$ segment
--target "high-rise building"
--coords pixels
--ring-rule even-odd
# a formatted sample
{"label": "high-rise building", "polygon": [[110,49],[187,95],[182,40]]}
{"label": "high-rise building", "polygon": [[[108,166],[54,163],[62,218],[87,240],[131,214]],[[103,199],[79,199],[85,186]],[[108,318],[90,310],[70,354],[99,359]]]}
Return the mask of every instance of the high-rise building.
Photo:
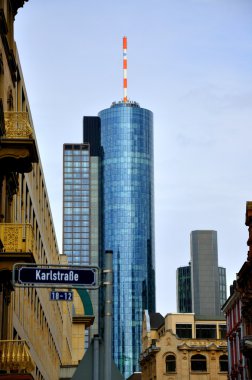
{"label": "high-rise building", "polygon": [[[77,265],[84,265],[101,266],[101,228],[100,205],[101,201],[100,186],[100,160],[102,151],[100,144],[100,117],[84,117],[83,124],[83,136],[85,143],[77,144],[64,144],[63,151],[63,223],[63,253],[67,255],[70,264]],[[93,325],[86,332],[86,338],[85,347],[87,348],[93,335],[99,333],[99,290],[93,290],[88,293],[92,303],[95,319]]]}
{"label": "high-rise building", "polygon": [[101,120],[101,143],[104,151],[103,164],[103,241],[104,248],[113,250],[114,291],[113,306],[113,353],[115,362],[120,370],[126,377],[139,369],[138,361],[141,348],[141,339],[142,317],[143,312],[146,308],[151,312],[155,310],[155,276],[154,253],[153,166],[153,116],[151,111],[142,108],[135,102],[126,101],[112,104],[110,108],[103,110],[99,113]]}
{"label": "high-rise building", "polygon": [[[74,265],[90,265],[90,197],[90,165],[89,144],[64,144],[63,153],[63,233],[63,253],[67,255],[69,264]],[[90,335],[89,330],[85,330],[85,348],[88,347]]]}
{"label": "high-rise building", "polygon": [[[151,111],[141,108],[137,103],[128,100],[124,87],[124,100],[113,104],[110,108],[102,110],[97,117],[84,117],[83,130],[83,144],[64,144],[64,251],[73,263],[99,264],[103,268],[103,251],[113,250],[113,358],[120,371],[126,378],[139,370],[139,357],[141,350],[142,315],[144,310],[155,311],[155,269],[154,246],[153,141],[153,115]],[[99,295],[93,291],[89,293],[92,299],[94,293],[97,307],[95,313],[96,319],[101,321],[97,329],[102,336],[102,291]],[[85,158],[85,165],[78,159],[80,146]],[[124,48],[124,68],[127,67]],[[82,226],[82,221],[85,222],[85,232]],[[84,199],[88,193],[90,198]]]}
{"label": "high-rise building", "polygon": [[[89,144],[90,166],[90,180],[89,185],[90,193],[89,197],[90,207],[89,227],[90,227],[89,235],[90,255],[90,265],[101,267],[103,266],[102,257],[103,259],[102,250],[102,229],[101,206],[102,202],[101,173],[101,166],[102,150],[100,140],[101,140],[100,133],[100,117],[83,117],[83,141]],[[89,292],[94,311],[95,318],[93,326],[90,327],[89,333],[89,342],[95,334],[100,334],[100,314],[101,310],[100,291],[96,290],[93,290]]]}
{"label": "high-rise building", "polygon": [[224,303],[226,299],[226,269],[218,266],[217,232],[210,230],[199,230],[191,232],[191,261],[189,266],[177,268],[177,310],[182,313],[189,312],[193,312],[198,315],[203,315],[216,316],[221,315],[221,307]]}
{"label": "high-rise building", "polygon": [[218,262],[217,231],[208,230],[191,231],[191,263],[192,285],[192,298],[193,312],[199,315],[219,315],[221,306],[220,303],[219,279]]}
{"label": "high-rise building", "polygon": [[90,230],[90,165],[89,144],[64,144],[63,163],[64,176],[63,187],[63,196],[64,200],[63,217],[63,226],[64,232],[63,247],[63,251],[68,257],[69,263],[75,265],[86,265],[90,264],[89,234]]}

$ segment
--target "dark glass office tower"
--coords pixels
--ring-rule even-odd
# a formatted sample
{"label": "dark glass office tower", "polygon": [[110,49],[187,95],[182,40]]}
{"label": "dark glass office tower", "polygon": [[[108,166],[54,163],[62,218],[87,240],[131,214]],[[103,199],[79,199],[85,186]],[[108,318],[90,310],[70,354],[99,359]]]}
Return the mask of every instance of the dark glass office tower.
{"label": "dark glass office tower", "polygon": [[104,248],[113,250],[114,291],[113,306],[113,355],[115,363],[126,378],[134,372],[139,370],[139,357],[141,346],[141,339],[142,317],[145,308],[151,312],[155,311],[155,275],[154,252],[154,226],[153,177],[153,115],[151,111],[141,108],[137,103],[128,101],[115,103],[108,109],[102,110],[99,114],[101,121],[101,144],[104,150],[103,165],[103,238]]}
{"label": "dark glass office tower", "polygon": [[192,311],[192,303],[191,282],[191,265],[183,267],[179,267],[177,270],[176,276],[177,284],[177,308],[179,313],[191,313]]}

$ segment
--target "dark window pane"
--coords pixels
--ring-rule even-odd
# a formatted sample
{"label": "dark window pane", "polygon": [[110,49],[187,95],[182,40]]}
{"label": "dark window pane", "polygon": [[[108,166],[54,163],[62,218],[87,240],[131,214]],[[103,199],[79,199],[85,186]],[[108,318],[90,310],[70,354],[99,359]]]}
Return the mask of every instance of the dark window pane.
{"label": "dark window pane", "polygon": [[221,355],[219,359],[220,368],[220,372],[228,372],[228,356],[226,355]]}
{"label": "dark window pane", "polygon": [[174,355],[168,355],[166,358],[166,372],[176,372],[176,359]]}
{"label": "dark window pane", "polygon": [[198,354],[197,355],[193,355],[191,358],[191,370],[194,371],[207,371],[207,368],[206,357],[202,355]]}
{"label": "dark window pane", "polygon": [[226,325],[219,325],[219,335],[220,339],[226,339],[226,335],[227,331]]}
{"label": "dark window pane", "polygon": [[176,324],[176,335],[180,338],[192,338],[192,325],[190,324]]}
{"label": "dark window pane", "polygon": [[209,325],[197,324],[196,327],[196,338],[199,339],[206,339],[210,338],[215,339],[217,338],[216,333],[216,325]]}

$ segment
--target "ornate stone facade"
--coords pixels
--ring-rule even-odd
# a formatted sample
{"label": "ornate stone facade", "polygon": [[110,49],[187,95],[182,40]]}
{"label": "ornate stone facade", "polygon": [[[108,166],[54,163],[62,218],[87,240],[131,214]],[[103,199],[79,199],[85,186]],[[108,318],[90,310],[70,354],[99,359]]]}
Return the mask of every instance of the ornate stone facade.
{"label": "ornate stone facade", "polygon": [[210,379],[215,380],[227,379],[227,365],[228,361],[227,350],[227,343],[224,337],[225,333],[225,322],[223,318],[215,320],[205,319],[197,319],[194,314],[189,313],[183,314],[168,314],[163,319],[155,313],[149,315],[146,311],[143,326],[143,341],[142,352],[140,360],[142,371],[142,380],[206,380]]}
{"label": "ornate stone facade", "polygon": [[15,272],[12,267],[16,263],[23,263],[67,265],[67,261],[64,255],[59,255],[56,237],[41,163],[39,159],[38,148],[22,72],[13,35],[13,23],[19,8],[24,5],[25,0],[0,0],[0,379],[55,380],[61,377],[61,367],[76,367],[84,352],[84,346],[85,324],[92,324],[92,314],[88,320],[85,311],[85,307],[77,291],[74,296],[75,308],[83,318],[74,323],[72,316],[73,303],[55,301],[49,302],[49,289],[36,288],[35,286],[23,288],[15,287]]}

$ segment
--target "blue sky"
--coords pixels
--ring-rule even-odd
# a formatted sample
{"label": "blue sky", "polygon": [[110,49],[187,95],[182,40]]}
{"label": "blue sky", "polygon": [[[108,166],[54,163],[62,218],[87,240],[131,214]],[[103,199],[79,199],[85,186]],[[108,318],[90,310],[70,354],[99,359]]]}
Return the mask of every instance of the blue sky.
{"label": "blue sky", "polygon": [[29,99],[59,244],[62,238],[62,145],[67,142],[82,142],[82,116],[95,114],[123,97],[122,76],[122,36],[128,36],[128,94],[130,99],[154,112],[156,262],[157,310],[163,314],[176,311],[176,268],[187,264],[190,258],[190,231],[198,229],[213,229],[218,231],[219,265],[227,268],[228,286],[232,281],[246,258],[248,231],[244,224],[246,201],[252,200],[252,178],[250,171],[252,124],[252,4],[250,0],[149,0],[107,1],[95,0],[91,2],[80,0],[30,0],[17,14],[15,24],[15,34]]}

